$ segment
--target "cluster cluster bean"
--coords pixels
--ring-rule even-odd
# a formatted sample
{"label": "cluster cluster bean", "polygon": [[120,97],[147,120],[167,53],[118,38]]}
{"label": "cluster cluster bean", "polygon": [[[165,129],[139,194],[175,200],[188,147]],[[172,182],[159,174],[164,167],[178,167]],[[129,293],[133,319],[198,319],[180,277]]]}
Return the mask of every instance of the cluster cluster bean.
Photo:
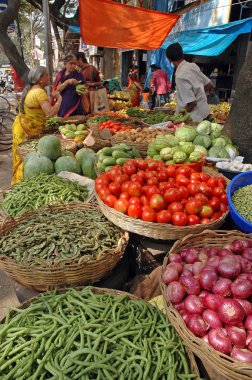
{"label": "cluster cluster bean", "polygon": [[0,379],[11,380],[63,379],[67,380],[114,379],[118,380],[145,379],[153,380],[160,379],[183,380],[196,378],[189,370],[183,344],[163,314],[156,308],[141,300],[131,300],[126,296],[121,295],[117,297],[104,294],[94,294],[91,288],[85,288],[80,291],[69,289],[63,294],[51,293],[40,297],[26,309],[18,310],[14,317],[7,317],[5,324],[0,325]]}
{"label": "cluster cluster bean", "polygon": [[35,213],[19,224],[11,231],[0,238],[0,248],[1,254],[12,258],[18,262],[25,262],[30,265],[39,265],[43,264],[74,263],[98,257],[109,250],[117,247],[121,234],[120,230],[111,223],[96,209],[78,210],[57,210],[46,209],[38,213]]}

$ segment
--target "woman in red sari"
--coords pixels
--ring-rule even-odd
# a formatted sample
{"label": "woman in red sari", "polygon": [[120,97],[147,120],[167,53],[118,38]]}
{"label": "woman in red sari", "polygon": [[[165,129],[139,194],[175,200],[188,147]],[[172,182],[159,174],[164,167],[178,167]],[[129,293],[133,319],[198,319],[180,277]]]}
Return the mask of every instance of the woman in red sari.
{"label": "woman in red sari", "polygon": [[132,65],[129,67],[129,71],[128,82],[129,80],[128,86],[129,94],[130,92],[131,102],[133,107],[138,106],[140,106],[140,93],[142,92],[142,88],[140,84],[137,72],[138,68],[137,66]]}
{"label": "woman in red sari", "polygon": [[58,73],[52,89],[60,92],[62,97],[62,101],[60,109],[59,108],[58,116],[66,118],[66,117],[74,115],[83,115],[84,112],[81,100],[81,96],[76,91],[76,83],[85,83],[85,79],[83,78],[82,74],[77,71],[76,68],[77,61],[75,55],[69,54],[64,58],[64,62],[65,68]]}

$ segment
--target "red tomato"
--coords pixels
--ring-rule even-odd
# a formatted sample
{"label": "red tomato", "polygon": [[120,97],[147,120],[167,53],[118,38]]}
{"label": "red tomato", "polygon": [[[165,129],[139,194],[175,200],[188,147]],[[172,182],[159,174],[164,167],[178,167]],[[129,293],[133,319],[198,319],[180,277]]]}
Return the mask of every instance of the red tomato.
{"label": "red tomato", "polygon": [[131,182],[128,187],[128,193],[132,196],[140,197],[142,194],[142,185],[141,187],[140,183],[136,182]]}
{"label": "red tomato", "polygon": [[133,160],[128,160],[123,166],[123,170],[125,174],[129,175],[136,174],[137,170],[137,167]]}
{"label": "red tomato", "polygon": [[175,212],[172,216],[172,223],[176,226],[185,226],[187,223],[187,217],[185,213],[183,212]]}
{"label": "red tomato", "polygon": [[202,182],[199,186],[200,190],[205,196],[210,197],[212,196],[212,189],[211,187],[206,184],[208,183]]}
{"label": "red tomato", "polygon": [[132,204],[136,204],[141,206],[143,205],[141,199],[139,197],[133,196],[129,199],[129,203]]}
{"label": "red tomato", "polygon": [[159,211],[156,216],[156,219],[158,223],[170,223],[171,219],[171,213],[167,210],[161,210],[163,211]]}
{"label": "red tomato", "polygon": [[138,158],[140,159],[136,159],[136,161],[137,165],[140,170],[146,170],[147,166],[147,164],[146,160],[142,159]]}
{"label": "red tomato", "polygon": [[223,194],[225,194],[225,189],[222,187],[218,186],[214,188],[213,191],[213,195],[218,197],[222,195]]}
{"label": "red tomato", "polygon": [[157,171],[146,171],[145,174],[145,179],[149,179],[150,178],[158,176],[157,175]]}
{"label": "red tomato", "polygon": [[113,181],[119,176],[123,174],[120,166],[120,169],[115,166],[113,168],[108,171],[109,177],[111,181]]}
{"label": "red tomato", "polygon": [[164,198],[159,194],[155,194],[151,196],[150,201],[150,207],[154,209],[155,211],[159,211],[163,209],[164,209],[165,204],[164,202]]}
{"label": "red tomato", "polygon": [[201,218],[200,224],[205,224],[210,223],[211,220],[208,218],[203,218],[202,220]]}
{"label": "red tomato", "polygon": [[113,208],[115,203],[117,200],[117,199],[114,195],[110,194],[111,195],[107,195],[104,200],[104,203],[108,206],[112,208]]}
{"label": "red tomato", "polygon": [[105,179],[104,177],[100,176],[97,178],[96,177],[95,183],[95,187],[100,184],[105,185],[103,186],[108,186],[109,182],[110,182],[109,178],[107,178]]}
{"label": "red tomato", "polygon": [[226,182],[225,178],[221,177],[219,177],[217,178],[218,186],[222,186],[221,185],[225,188],[226,186]]}
{"label": "red tomato", "polygon": [[102,188],[101,188],[98,193],[99,197],[103,200],[107,197],[106,196],[111,194],[110,190],[106,187]]}
{"label": "red tomato", "polygon": [[139,170],[136,174],[141,178],[145,179],[145,171],[143,170]]}
{"label": "red tomato", "polygon": [[129,180],[129,176],[125,174],[121,174],[123,175],[119,175],[113,180],[116,182],[117,182],[122,185],[124,183]]}
{"label": "red tomato", "polygon": [[[200,188],[199,185],[201,184],[197,183],[189,183],[187,189],[188,187],[189,194],[194,196],[195,195],[200,192]],[[192,173],[192,175],[195,174],[200,174],[198,173]]]}
{"label": "red tomato", "polygon": [[206,205],[209,204],[209,199],[202,193],[198,193],[195,195],[195,199],[197,199],[201,201],[202,205]]}
{"label": "red tomato", "polygon": [[158,166],[156,170],[158,171],[156,172],[159,172],[165,169],[166,164],[162,161],[158,161]]}
{"label": "red tomato", "polygon": [[123,192],[127,192],[128,190],[129,185],[131,182],[132,181],[127,181],[123,183],[121,187],[121,191]]}
{"label": "red tomato", "polygon": [[142,195],[144,196],[140,196],[142,197],[140,198],[143,205],[149,205],[149,201],[146,195]]}
{"label": "red tomato", "polygon": [[201,218],[211,218],[213,216],[214,212],[214,211],[210,206],[206,205],[204,205],[201,210],[200,213]]}
{"label": "red tomato", "polygon": [[164,200],[168,203],[179,201],[182,197],[181,198],[181,194],[179,190],[175,188],[170,188],[166,190],[164,194]]}
{"label": "red tomato", "polygon": [[156,187],[159,183],[158,179],[155,177],[151,177],[153,178],[148,178],[147,181],[147,185],[152,186],[152,185],[156,185]]}
{"label": "red tomato", "polygon": [[132,176],[131,174],[130,180],[133,182],[137,182],[141,184],[142,187],[144,184],[144,179],[137,175],[138,174],[133,174]]}
{"label": "red tomato", "polygon": [[181,205],[182,203],[182,205],[184,209],[186,202],[187,204],[188,199],[183,198],[183,199],[180,200]]}
{"label": "red tomato", "polygon": [[188,225],[193,225],[198,224],[200,223],[200,219],[198,215],[192,214],[190,215],[188,215]]}
{"label": "red tomato", "polygon": [[185,206],[185,209],[188,214],[197,214],[201,211],[203,206],[201,201],[197,199],[193,199],[195,200],[188,200],[188,201]]}
{"label": "red tomato", "polygon": [[181,174],[187,177],[188,178],[189,178],[192,172],[191,168],[190,167],[185,165],[186,166],[182,166],[178,168],[176,172],[178,176],[178,174]]}
{"label": "red tomato", "polygon": [[167,173],[166,173],[165,169],[163,169],[157,173],[157,177],[158,181],[167,181],[168,177]]}
{"label": "red tomato", "polygon": [[107,186],[103,183],[97,183],[99,184],[95,184],[95,189],[97,193],[98,193],[100,189],[105,187]]}
{"label": "red tomato", "polygon": [[202,182],[207,182],[210,178],[211,177],[207,174],[203,172],[202,173],[201,171],[200,176]]}
{"label": "red tomato", "polygon": [[166,172],[169,178],[174,178],[176,175],[176,167],[173,165],[168,165],[166,168]]}
{"label": "red tomato", "polygon": [[228,211],[228,206],[226,204],[222,203],[220,205],[220,210],[223,214],[224,213]]}
{"label": "red tomato", "polygon": [[209,205],[214,211],[218,211],[220,208],[220,203],[221,203],[218,197],[214,197],[209,201]]}
{"label": "red tomato", "polygon": [[198,181],[200,182],[201,180],[201,173],[197,172],[195,172],[191,174],[190,177],[191,180]]}
{"label": "red tomato", "polygon": [[129,201],[125,199],[118,199],[120,200],[116,200],[114,204],[114,208],[115,210],[124,214],[126,214],[129,207]]}
{"label": "red tomato", "polygon": [[172,215],[173,214],[176,212],[183,211],[184,209],[183,205],[179,202],[173,202],[169,204],[168,209]]}
{"label": "red tomato", "polygon": [[147,170],[150,171],[157,170],[158,166],[158,161],[154,160],[150,160],[152,161],[148,162],[147,166]]}
{"label": "red tomato", "polygon": [[151,207],[147,206],[145,206],[142,213],[141,218],[144,221],[151,222],[155,222],[156,220],[156,212]]}
{"label": "red tomato", "polygon": [[170,187],[177,188],[178,188],[178,186],[175,180],[175,178],[169,178],[167,182],[167,188],[172,188]]}
{"label": "red tomato", "polygon": [[214,177],[210,177],[207,182],[208,186],[211,186],[209,187],[213,188],[217,187],[218,183],[217,180],[218,179]]}
{"label": "red tomato", "polygon": [[158,187],[160,191],[161,195],[164,195],[164,193],[167,188],[168,183],[166,182],[160,182],[158,186]]}
{"label": "red tomato", "polygon": [[222,212],[220,211],[216,211],[218,212],[215,212],[211,218],[211,221],[214,221],[218,219],[222,216]]}
{"label": "red tomato", "polygon": [[227,196],[224,192],[223,194],[221,194],[219,198],[220,202],[225,204],[228,205],[228,201]]}
{"label": "red tomato", "polygon": [[126,192],[122,192],[120,195],[119,199],[124,199],[129,200],[130,199],[130,195]]}
{"label": "red tomato", "polygon": [[186,186],[188,185],[190,181],[187,177],[182,174],[178,174],[177,176],[176,174],[176,183],[180,186]]}
{"label": "red tomato", "polygon": [[142,207],[140,205],[134,204],[130,204],[128,208],[128,216],[129,216],[133,218],[138,219],[141,217],[142,213]]}
{"label": "red tomato", "polygon": [[108,188],[112,194],[118,197],[119,197],[119,196],[121,192],[121,187],[120,183],[116,182],[111,182],[108,187]]}
{"label": "red tomato", "polygon": [[189,196],[189,192],[187,188],[188,187],[182,186],[181,185],[178,189],[180,193],[182,198],[185,199],[187,199]]}
{"label": "red tomato", "polygon": [[160,191],[158,187],[154,185],[152,186],[148,186],[146,190],[146,194],[149,199],[150,199],[152,195],[156,194],[160,194]]}

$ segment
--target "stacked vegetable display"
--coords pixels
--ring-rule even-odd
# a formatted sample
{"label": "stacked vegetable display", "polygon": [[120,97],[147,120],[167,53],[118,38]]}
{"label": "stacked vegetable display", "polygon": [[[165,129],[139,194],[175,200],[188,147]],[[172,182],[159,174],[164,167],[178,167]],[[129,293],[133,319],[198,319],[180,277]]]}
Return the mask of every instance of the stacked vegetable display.
{"label": "stacked vegetable display", "polygon": [[68,289],[62,294],[49,293],[40,297],[29,305],[26,309],[20,310],[12,317],[7,317],[5,323],[0,326],[0,355],[1,359],[0,368],[0,378],[5,379],[84,379],[112,379],[116,380],[137,379],[175,379],[197,379],[198,377],[190,371],[183,344],[163,314],[156,308],[141,300],[130,299],[128,295],[119,294],[115,296],[111,295],[104,291],[95,291],[88,287],[79,291],[72,289]]}
{"label": "stacked vegetable display", "polygon": [[233,242],[222,247],[200,248],[185,248],[180,251],[169,256],[169,262],[163,274],[163,282],[167,285],[166,296],[181,315],[190,331],[198,337],[200,337],[218,351],[231,356],[239,361],[252,363],[252,305],[251,301],[252,293],[252,242],[248,240],[234,240]]}
{"label": "stacked vegetable display", "polygon": [[110,120],[103,122],[98,125],[98,129],[100,130],[109,129],[112,134],[116,134],[117,132],[128,131],[132,129],[133,127],[129,125],[124,124],[118,121],[115,121]]}
{"label": "stacked vegetable display", "polygon": [[245,218],[248,222],[252,223],[252,185],[248,185],[242,187],[235,191],[232,197],[232,201],[235,208],[241,216]]}
{"label": "stacked vegetable display", "polygon": [[167,122],[171,121],[172,122],[175,124],[178,124],[188,122],[190,119],[190,114],[188,113],[184,113],[176,115],[170,115],[166,113],[156,111],[158,112],[151,113],[150,112],[144,120],[147,124],[153,125]]}
{"label": "stacked vegetable display", "polygon": [[86,129],[86,125],[84,124],[80,124],[76,125],[72,123],[73,124],[67,124],[59,126],[59,128],[58,128],[61,134],[67,139],[72,139],[76,142],[80,142],[84,140],[87,136],[89,132]]}
{"label": "stacked vegetable display", "polygon": [[144,128],[138,127],[140,128],[133,129],[129,131],[125,132],[121,132],[116,133],[115,139],[118,141],[125,142],[130,142],[138,144],[149,144],[149,143],[154,141],[157,135],[160,135],[160,139],[164,138],[162,137],[168,132],[163,130],[157,128],[157,129],[145,127]]}
{"label": "stacked vegetable display", "polygon": [[172,224],[176,226],[182,226],[207,223],[219,219],[227,210],[227,199],[225,190],[226,184],[224,177],[215,178],[205,173],[197,173],[187,166],[177,168],[172,165],[166,166],[164,162],[152,160],[135,159],[137,160],[129,160],[122,166],[116,165],[95,180],[95,185],[96,191],[101,200],[108,206],[116,210],[133,218],[140,219],[144,221]]}
{"label": "stacked vegetable display", "polygon": [[131,146],[121,143],[123,144],[119,144],[112,146],[114,147],[107,147],[103,148],[97,152],[98,161],[97,161],[96,165],[98,170],[102,172],[106,172],[112,168],[115,164],[122,166],[127,160],[136,158],[140,158],[141,156],[138,150]]}

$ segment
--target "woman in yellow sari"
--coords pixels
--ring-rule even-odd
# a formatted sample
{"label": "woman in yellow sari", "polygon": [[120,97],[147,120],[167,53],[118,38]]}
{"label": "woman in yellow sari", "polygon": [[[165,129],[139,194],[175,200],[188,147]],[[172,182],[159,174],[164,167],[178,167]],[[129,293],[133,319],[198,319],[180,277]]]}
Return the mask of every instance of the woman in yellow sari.
{"label": "woman in yellow sari", "polygon": [[20,110],[15,120],[12,128],[13,130],[13,146],[12,150],[13,156],[13,170],[12,185],[22,180],[23,176],[23,162],[18,154],[17,149],[18,145],[26,140],[29,136],[41,134],[45,126],[46,117],[51,117],[57,114],[61,105],[62,98],[58,90],[52,93],[53,98],[56,100],[55,104],[51,106],[46,92],[45,87],[49,85],[49,75],[47,69],[44,67],[40,66],[31,70],[28,76],[29,83],[26,86],[22,94],[20,105]]}

